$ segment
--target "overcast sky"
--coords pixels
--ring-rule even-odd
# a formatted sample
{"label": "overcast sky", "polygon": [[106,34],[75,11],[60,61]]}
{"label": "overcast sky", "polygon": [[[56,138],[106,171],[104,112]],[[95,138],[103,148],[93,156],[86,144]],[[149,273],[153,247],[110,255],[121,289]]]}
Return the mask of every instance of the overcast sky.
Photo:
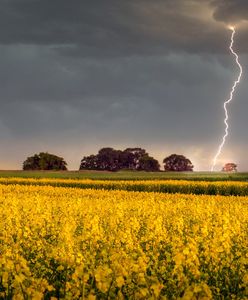
{"label": "overcast sky", "polygon": [[239,52],[244,74],[233,101],[229,107],[230,115],[230,134],[218,163],[218,169],[226,162],[237,162],[240,170],[248,170],[247,150],[248,146],[248,122],[247,118],[248,104],[248,38],[248,0],[61,0],[0,0],[0,136],[1,140],[0,155],[0,169],[20,169],[26,157],[41,151],[46,151],[64,157],[68,164],[69,169],[78,169],[83,156],[95,153],[102,147],[109,146],[119,149],[135,146],[144,147],[149,153],[161,162],[163,158],[173,153],[184,154],[195,164],[195,170],[209,170],[224,131],[224,119],[223,103],[229,95],[231,85],[239,73],[233,57],[229,52],[230,32],[228,25],[235,24],[237,32],[234,48]]}

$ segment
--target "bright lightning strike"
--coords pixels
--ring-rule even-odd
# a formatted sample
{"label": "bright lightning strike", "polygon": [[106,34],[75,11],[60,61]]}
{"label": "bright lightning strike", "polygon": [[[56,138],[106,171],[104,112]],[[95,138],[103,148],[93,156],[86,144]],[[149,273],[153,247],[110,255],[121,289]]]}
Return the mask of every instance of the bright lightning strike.
{"label": "bright lightning strike", "polygon": [[234,83],[231,90],[229,99],[224,102],[225,120],[224,118],[225,129],[225,133],[222,139],[222,141],[214,158],[212,166],[211,171],[214,171],[215,165],[216,167],[217,160],[222,151],[224,145],[227,137],[229,133],[228,131],[229,127],[228,121],[229,117],[228,114],[227,105],[232,101],[234,92],[235,92],[237,86],[240,82],[242,76],[243,70],[241,65],[239,61],[239,57],[237,53],[233,50],[234,38],[236,32],[234,27],[232,26],[229,27],[229,28],[232,32],[231,39],[231,43],[229,48],[231,52],[235,57],[235,59],[240,71],[237,79]]}

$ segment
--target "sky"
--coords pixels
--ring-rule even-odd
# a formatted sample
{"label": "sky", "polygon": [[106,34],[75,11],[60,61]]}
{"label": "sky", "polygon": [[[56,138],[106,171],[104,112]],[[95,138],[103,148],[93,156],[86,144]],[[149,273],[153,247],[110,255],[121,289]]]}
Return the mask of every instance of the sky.
{"label": "sky", "polygon": [[64,157],[70,170],[77,170],[84,156],[97,153],[100,148],[107,147],[122,149],[129,147],[142,147],[162,164],[162,159],[173,153],[182,154],[188,157],[198,171],[210,170],[213,159],[224,132],[224,117],[223,102],[228,98],[231,87],[238,74],[238,68],[229,50],[230,34],[229,25],[236,25],[235,49],[239,53],[244,75],[229,109],[230,115],[230,126],[229,135],[217,165],[218,170],[227,162],[236,162],[240,171],[248,171],[247,149],[248,145],[247,114],[248,77],[248,0],[66,0],[0,0],[0,7],[0,152],[0,169],[21,169],[23,161],[30,155],[44,151]]}

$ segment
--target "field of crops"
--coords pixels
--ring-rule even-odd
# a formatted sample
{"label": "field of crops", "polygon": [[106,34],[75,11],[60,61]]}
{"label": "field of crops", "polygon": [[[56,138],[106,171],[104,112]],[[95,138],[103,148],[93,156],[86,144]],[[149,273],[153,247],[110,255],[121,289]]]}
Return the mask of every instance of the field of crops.
{"label": "field of crops", "polygon": [[13,185],[0,185],[0,299],[216,299],[248,299],[248,197],[172,194],[165,194],[149,192],[113,191],[64,187],[25,185]]}
{"label": "field of crops", "polygon": [[42,171],[21,171],[19,170],[15,171],[5,170],[7,171],[0,170],[0,177],[9,177],[32,178],[54,178],[61,179],[59,178],[70,179],[81,179],[104,180],[131,180],[135,181],[140,180],[181,180],[204,181],[248,181],[248,173],[244,173],[236,172],[238,173],[222,172],[157,172],[131,171],[120,171],[116,172],[102,171]]}
{"label": "field of crops", "polygon": [[138,191],[145,192],[176,193],[193,194],[199,195],[203,194],[212,195],[223,195],[227,196],[231,195],[242,196],[248,196],[248,182],[216,181],[218,182],[175,180],[145,180],[141,181],[115,180],[97,180],[85,179],[81,180],[71,179],[36,178],[0,178],[0,184],[6,184],[37,185],[44,186],[48,185],[58,187],[72,187],[84,189],[87,188],[95,189],[116,190]]}

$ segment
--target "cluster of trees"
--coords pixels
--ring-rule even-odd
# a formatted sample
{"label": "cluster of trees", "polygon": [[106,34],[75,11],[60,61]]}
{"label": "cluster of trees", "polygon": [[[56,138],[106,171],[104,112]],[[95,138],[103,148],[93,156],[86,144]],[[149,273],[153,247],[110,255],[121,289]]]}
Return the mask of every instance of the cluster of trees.
{"label": "cluster of trees", "polygon": [[116,171],[125,169],[127,170],[159,171],[160,167],[159,162],[148,154],[145,149],[139,148],[128,148],[123,151],[119,150],[116,150],[112,148],[103,148],[95,155],[85,156],[81,161],[79,170],[101,170]]}
{"label": "cluster of trees", "polygon": [[24,161],[23,166],[23,170],[67,170],[67,164],[63,158],[55,155],[43,152],[38,153],[40,154],[36,154],[33,156],[29,157]]}
{"label": "cluster of trees", "polygon": [[190,160],[186,158],[186,157],[182,155],[173,154],[163,160],[164,166],[165,171],[193,171],[193,167],[194,167]]}
{"label": "cluster of trees", "polygon": [[[79,170],[97,170],[114,171],[123,170],[146,171],[160,171],[160,166],[159,162],[148,154],[145,149],[139,148],[128,148],[124,150],[117,150],[109,147],[100,149],[96,155],[84,156],[81,162]],[[23,162],[23,170],[67,170],[67,164],[63,158],[46,152],[42,152],[29,157]],[[163,160],[165,171],[193,171],[193,166],[190,160],[182,155],[173,154]]]}
{"label": "cluster of trees", "polygon": [[[148,154],[145,149],[139,148],[128,148],[122,151],[108,147],[100,149],[97,154],[83,157],[80,165],[79,170],[96,170],[115,171],[122,170],[145,171],[160,171],[160,166],[159,162]],[[64,158],[45,152],[41,152],[29,157],[23,162],[23,170],[67,170],[67,164]],[[183,171],[193,171],[194,166],[189,159],[182,155],[173,154],[163,159],[164,169],[166,171],[174,171],[178,172]],[[226,163],[222,169],[223,172],[237,172],[237,165],[234,163]]]}

